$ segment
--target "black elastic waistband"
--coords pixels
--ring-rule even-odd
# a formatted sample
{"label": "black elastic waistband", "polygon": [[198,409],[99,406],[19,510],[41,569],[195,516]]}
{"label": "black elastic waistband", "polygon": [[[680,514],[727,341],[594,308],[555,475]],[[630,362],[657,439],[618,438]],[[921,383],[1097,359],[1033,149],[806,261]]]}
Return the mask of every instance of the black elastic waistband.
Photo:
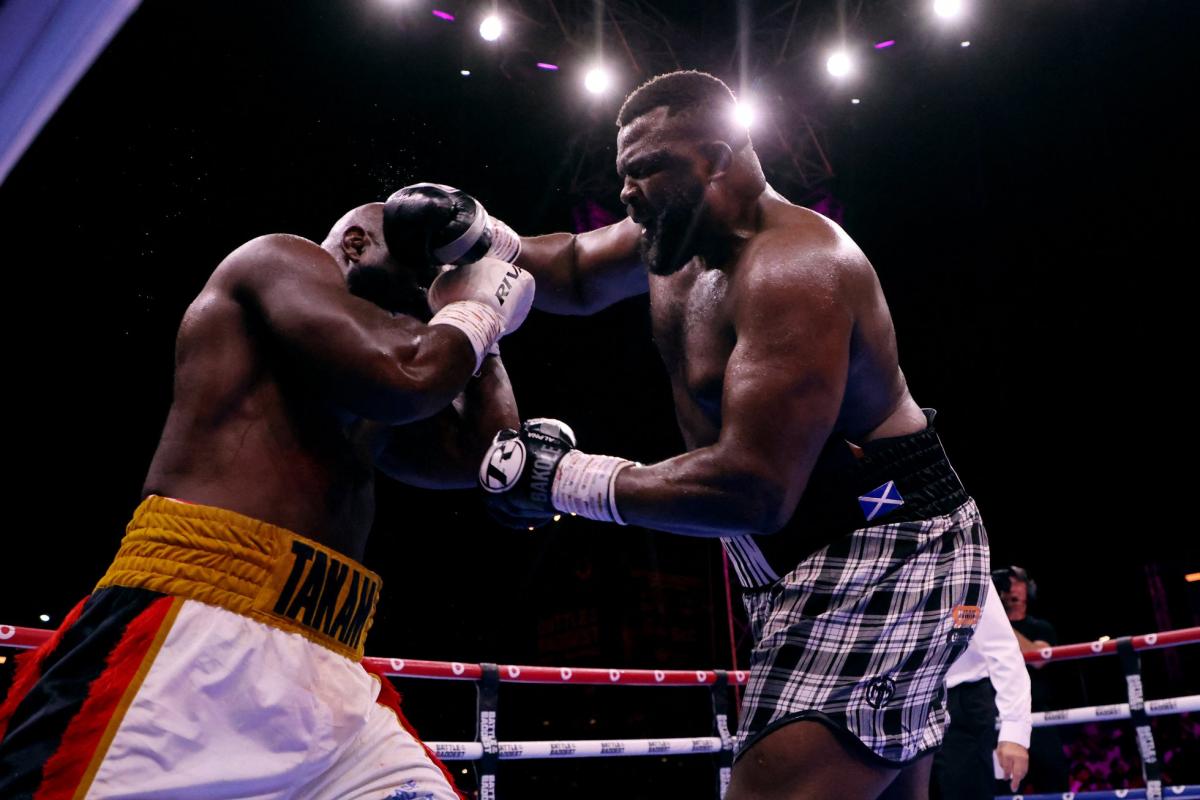
{"label": "black elastic waistband", "polygon": [[[857,448],[839,439],[827,446],[789,526],[796,525],[802,530],[832,528],[847,531],[868,525],[917,520],[948,514],[968,500],[965,490],[949,462],[933,424],[936,411],[926,409],[928,424],[924,430],[906,436],[875,440]],[[904,505],[885,508],[875,519],[868,519],[859,498],[878,495],[889,481],[893,483]]]}
{"label": "black elastic waistband", "polygon": [[936,410],[924,409],[929,425],[922,431],[905,436],[875,440],[858,447],[835,437],[826,445],[801,500],[789,523],[775,535],[751,537],[777,575],[786,574],[807,556],[854,530],[872,526],[926,519],[950,514],[970,499],[949,462],[933,424]]}

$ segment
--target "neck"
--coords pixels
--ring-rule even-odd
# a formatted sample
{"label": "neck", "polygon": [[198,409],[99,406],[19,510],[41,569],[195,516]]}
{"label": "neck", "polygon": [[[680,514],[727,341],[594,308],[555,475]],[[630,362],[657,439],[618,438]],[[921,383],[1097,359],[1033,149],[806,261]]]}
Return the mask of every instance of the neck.
{"label": "neck", "polygon": [[713,217],[718,220],[721,227],[730,237],[747,238],[761,230],[764,202],[769,198],[769,188],[759,171],[743,168],[728,176],[713,197],[709,199]]}

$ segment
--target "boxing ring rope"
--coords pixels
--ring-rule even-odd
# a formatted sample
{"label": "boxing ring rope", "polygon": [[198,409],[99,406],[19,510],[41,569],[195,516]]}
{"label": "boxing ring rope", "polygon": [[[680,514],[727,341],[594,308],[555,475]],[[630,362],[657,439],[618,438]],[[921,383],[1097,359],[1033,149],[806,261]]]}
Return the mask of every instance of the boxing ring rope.
{"label": "boxing ring rope", "polygon": [[1157,798],[1178,798],[1182,800],[1200,800],[1200,786],[1174,786],[1170,787],[1162,787],[1163,791],[1158,794],[1151,794],[1148,789],[1101,790],[1080,792],[1050,793],[1043,793],[1012,796],[1013,800],[1157,800]]}
{"label": "boxing ring rope", "polygon": [[[477,734],[475,742],[425,742],[444,761],[480,761],[480,800],[496,799],[496,763],[505,760],[718,754],[718,797],[725,796],[732,765],[734,742],[729,726],[729,688],[747,684],[750,675],[745,671],[615,669],[484,664],[370,657],[363,660],[366,665],[392,678],[472,681],[478,685]],[[664,687],[707,687],[712,700],[714,735],[681,738],[531,741],[505,742],[496,739],[499,684],[503,683]],[[1129,701],[1124,703],[1034,713],[1034,727],[1133,719],[1147,782],[1147,789],[1013,796],[1015,800],[1083,800],[1183,798],[1200,798],[1200,786],[1160,786],[1155,744],[1148,723],[1148,718],[1200,710],[1200,694],[1144,701],[1138,652],[1200,643],[1200,626],[1130,637],[1059,646],[1025,654],[1026,662],[1042,663],[1112,655],[1120,655],[1126,676]],[[53,631],[0,624],[0,647],[33,648],[48,640]]]}

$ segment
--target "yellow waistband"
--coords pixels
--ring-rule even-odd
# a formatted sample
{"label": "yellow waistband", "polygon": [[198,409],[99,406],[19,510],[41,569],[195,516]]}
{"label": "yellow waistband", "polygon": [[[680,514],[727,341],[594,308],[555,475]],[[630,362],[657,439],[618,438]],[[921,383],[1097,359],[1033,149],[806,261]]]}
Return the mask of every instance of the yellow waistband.
{"label": "yellow waistband", "polygon": [[146,589],[218,606],[287,631],[298,633],[349,658],[361,659],[382,584],[379,576],[339,553],[285,529],[226,510],[153,496],[146,498],[135,512],[113,562],[95,589],[116,586]]}

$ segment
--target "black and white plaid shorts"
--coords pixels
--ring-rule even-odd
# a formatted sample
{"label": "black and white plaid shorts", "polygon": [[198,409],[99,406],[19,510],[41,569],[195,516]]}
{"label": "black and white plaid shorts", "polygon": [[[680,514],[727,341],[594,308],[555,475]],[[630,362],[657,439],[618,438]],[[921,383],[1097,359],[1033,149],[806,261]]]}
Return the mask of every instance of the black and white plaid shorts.
{"label": "black and white plaid shorts", "polygon": [[967,646],[985,597],[990,565],[986,533],[974,501],[969,500],[946,515],[856,529],[812,554],[774,584],[744,596],[754,638],[750,680],[742,703],[737,741],[739,758],[763,736],[795,720],[816,720],[851,736],[885,765],[903,766],[941,744],[947,722],[945,676],[948,667]]}

